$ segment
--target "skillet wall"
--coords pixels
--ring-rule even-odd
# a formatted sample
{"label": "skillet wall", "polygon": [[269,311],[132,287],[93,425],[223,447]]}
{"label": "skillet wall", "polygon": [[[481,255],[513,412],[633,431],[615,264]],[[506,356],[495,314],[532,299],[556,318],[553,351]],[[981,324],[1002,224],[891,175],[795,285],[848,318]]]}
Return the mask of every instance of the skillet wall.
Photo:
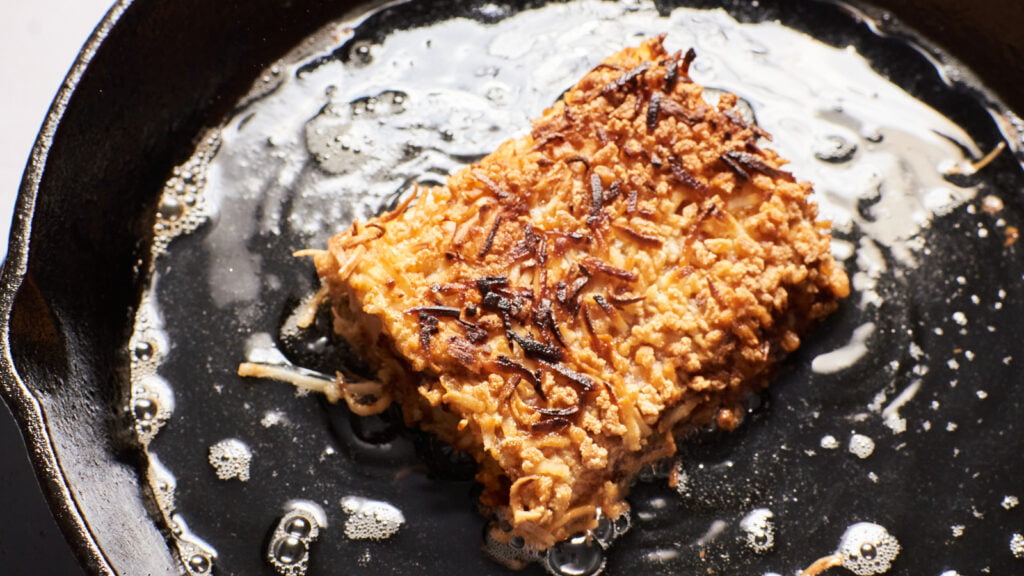
{"label": "skillet wall", "polygon": [[[185,158],[203,127],[216,125],[262,70],[328,21],[342,17],[353,3],[335,0],[155,1],[123,2],[124,12],[92,59],[68,103],[43,165],[31,167],[24,180],[5,277],[7,293],[17,287],[10,323],[11,354],[15,368],[37,398],[59,469],[49,469],[35,404],[15,391],[14,411],[26,428],[37,434],[30,440],[32,454],[62,525],[90,572],[131,574],[175,574],[178,570],[143,508],[131,450],[116,440],[128,427],[119,411],[124,361],[117,353],[126,341],[133,307],[140,291],[155,201],[170,168]],[[1024,109],[1024,88],[1008,70],[1022,70],[1024,35],[1016,24],[1024,22],[1024,6],[1012,0],[975,1],[969,11],[956,0],[881,1],[966,61],[1016,109]],[[30,256],[22,279],[20,267],[27,218],[31,218]],[[79,529],[70,499],[95,528],[91,535]],[[34,213],[30,201],[38,191]]]}
{"label": "skillet wall", "polygon": [[[124,11],[89,63],[63,113],[56,106],[50,113],[63,115],[47,152],[42,137],[33,154],[46,153],[44,164],[31,166],[24,179],[5,274],[8,292],[17,288],[10,316],[10,350],[15,369],[39,402],[21,394],[12,378],[5,381],[16,417],[32,434],[30,450],[58,520],[89,572],[131,574],[176,574],[176,567],[142,506],[132,453],[116,440],[125,427],[119,410],[123,363],[117,352],[126,342],[134,305],[138,300],[156,198],[171,167],[189,154],[193,138],[206,126],[216,125],[262,69],[328,21],[342,17],[350,3],[334,0],[216,2],[177,0],[173,2],[121,2]],[[21,275],[26,219],[31,219],[27,267]],[[41,426],[45,426],[57,462],[47,462]],[[94,526],[91,535],[75,523],[78,512]]]}

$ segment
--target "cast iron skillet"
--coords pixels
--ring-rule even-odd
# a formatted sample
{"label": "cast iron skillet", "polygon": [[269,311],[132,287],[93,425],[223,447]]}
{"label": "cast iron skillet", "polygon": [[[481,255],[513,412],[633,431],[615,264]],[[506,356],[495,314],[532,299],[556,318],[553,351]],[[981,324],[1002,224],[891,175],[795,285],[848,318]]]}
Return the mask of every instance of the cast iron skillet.
{"label": "cast iron skillet", "polygon": [[[128,426],[122,413],[126,343],[144,279],[156,199],[170,168],[185,159],[202,128],[217,125],[264,68],[325,24],[360,7],[359,3],[334,0],[252,0],[233,2],[123,0],[115,5],[86,45],[54,103],[35,146],[20,191],[0,293],[3,394],[22,427],[34,463],[56,517],[86,568],[96,574],[178,574],[180,569],[147,509],[136,471],[137,452],[120,439]],[[957,0],[894,0],[881,3],[955,54],[1017,110],[1024,109],[1024,86],[1014,79],[1024,67],[1024,6],[1012,0],[977,0],[967,9]]]}

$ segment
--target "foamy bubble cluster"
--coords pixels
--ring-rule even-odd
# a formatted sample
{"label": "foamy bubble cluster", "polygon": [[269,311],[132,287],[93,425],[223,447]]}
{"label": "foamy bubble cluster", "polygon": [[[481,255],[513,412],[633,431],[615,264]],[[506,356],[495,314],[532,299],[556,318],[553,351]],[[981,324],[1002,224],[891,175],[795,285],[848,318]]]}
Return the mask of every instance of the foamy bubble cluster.
{"label": "foamy bubble cluster", "polygon": [[499,541],[496,537],[493,530],[489,529],[485,531],[484,551],[493,560],[505,566],[515,570],[521,570],[531,563],[539,561],[543,555],[542,551],[526,545],[523,539],[519,537],[512,537],[506,542]]}
{"label": "foamy bubble cluster", "polygon": [[850,439],[848,448],[849,452],[861,459],[865,459],[872,455],[875,448],[875,443],[870,437],[860,434],[853,434]]}
{"label": "foamy bubble cluster", "polygon": [[221,441],[209,447],[208,461],[215,470],[218,478],[222,480],[229,480],[235,478],[241,481],[248,481],[250,477],[250,465],[252,457],[252,452],[246,444],[239,439],[230,438]]}
{"label": "foamy bubble cluster", "polygon": [[174,168],[171,176],[165,184],[157,209],[154,229],[153,254],[159,254],[165,251],[171,240],[179,236],[193,231],[211,218],[213,207],[204,193],[206,186],[206,174],[209,163],[219,147],[221,139],[219,132],[213,132],[205,138],[192,157],[183,164]]}
{"label": "foamy bubble cluster", "polygon": [[1014,557],[1020,559],[1024,559],[1024,536],[1020,533],[1014,533],[1011,538],[1009,545],[1010,550]]}
{"label": "foamy bubble cluster", "polygon": [[344,511],[349,514],[345,524],[345,535],[351,539],[360,539],[383,540],[389,538],[398,532],[405,521],[404,516],[400,510],[388,503],[355,496],[347,496],[341,499],[341,506]]}
{"label": "foamy bubble cluster", "polygon": [[864,522],[849,526],[841,538],[837,552],[843,559],[842,566],[859,576],[871,576],[885,573],[891,568],[891,564],[900,552],[901,547],[896,538],[883,527],[877,524]]}
{"label": "foamy bubble cluster", "polygon": [[773,512],[766,508],[759,508],[751,511],[740,521],[739,525],[744,534],[745,544],[757,553],[764,553],[770,551],[775,545],[775,528],[773,520],[774,516]]}

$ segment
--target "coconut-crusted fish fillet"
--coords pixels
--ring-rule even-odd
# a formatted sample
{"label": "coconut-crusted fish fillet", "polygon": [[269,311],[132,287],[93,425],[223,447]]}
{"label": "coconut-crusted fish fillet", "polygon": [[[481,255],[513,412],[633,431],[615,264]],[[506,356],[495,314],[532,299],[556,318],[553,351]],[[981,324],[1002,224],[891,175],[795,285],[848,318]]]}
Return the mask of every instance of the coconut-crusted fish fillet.
{"label": "coconut-crusted fish fillet", "polygon": [[398,401],[407,420],[476,457],[483,505],[495,510],[513,527],[498,538],[519,537],[541,549],[595,525],[598,511],[611,518],[623,512],[630,483],[641,467],[675,453],[674,433],[713,422],[730,430],[742,419],[744,396],[765,386],[777,360],[798,347],[801,334],[836,307],[836,299],[848,295],[848,278],[830,255],[827,225],[817,222],[809,184],[796,181],[773,151],[759,147],[764,133],[734,111],[735,96],[725,95],[710,107],[687,74],[693,54],[668,54],[659,38],[619,52],[602,62],[534,123],[531,134],[506,142],[483,160],[452,175],[445,186],[421,190],[410,204],[335,236],[315,261],[335,312],[335,330],[361,350],[383,384],[382,398]]}

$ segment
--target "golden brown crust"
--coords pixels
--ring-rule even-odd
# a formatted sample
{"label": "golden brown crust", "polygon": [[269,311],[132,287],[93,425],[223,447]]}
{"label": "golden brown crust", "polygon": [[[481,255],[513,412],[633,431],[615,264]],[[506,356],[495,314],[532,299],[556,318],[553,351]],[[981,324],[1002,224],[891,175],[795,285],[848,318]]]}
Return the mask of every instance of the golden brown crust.
{"label": "golden brown crust", "polygon": [[795,180],[774,152],[758,147],[761,129],[747,124],[731,110],[736,97],[724,95],[716,108],[706,104],[687,74],[691,56],[665,53],[660,37],[613,55],[587,75],[536,122],[530,135],[506,142],[480,162],[451,176],[446,186],[421,190],[413,203],[338,235],[315,263],[330,292],[338,332],[362,349],[409,420],[472,453],[479,463],[484,505],[503,511],[515,534],[541,549],[593,524],[597,507],[609,517],[624,511],[627,487],[641,467],[675,452],[673,434],[685,425],[735,427],[743,417],[742,397],[764,386],[775,361],[799,345],[799,335],[835,308],[835,300],[848,294],[847,276],[830,256],[827,227],[817,223],[809,185]]}

